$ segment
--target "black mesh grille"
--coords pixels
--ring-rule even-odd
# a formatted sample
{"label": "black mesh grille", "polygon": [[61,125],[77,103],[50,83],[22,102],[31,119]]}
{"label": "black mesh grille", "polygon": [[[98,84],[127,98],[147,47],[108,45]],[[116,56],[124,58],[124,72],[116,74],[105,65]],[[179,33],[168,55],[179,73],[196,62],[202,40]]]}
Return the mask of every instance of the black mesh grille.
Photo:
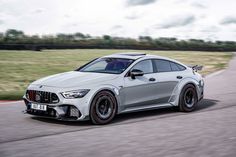
{"label": "black mesh grille", "polygon": [[44,91],[28,90],[27,89],[26,95],[27,99],[34,102],[43,103],[58,103],[59,101],[59,100],[58,96],[54,93]]}

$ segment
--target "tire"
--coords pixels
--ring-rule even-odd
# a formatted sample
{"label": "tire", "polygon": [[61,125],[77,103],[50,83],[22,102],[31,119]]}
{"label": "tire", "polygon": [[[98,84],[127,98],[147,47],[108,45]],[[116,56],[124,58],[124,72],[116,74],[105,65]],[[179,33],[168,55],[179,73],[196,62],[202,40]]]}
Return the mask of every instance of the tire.
{"label": "tire", "polygon": [[196,90],[194,86],[190,84],[187,84],[182,90],[180,95],[179,104],[179,111],[184,112],[189,112],[193,111],[196,107],[198,100]]}
{"label": "tire", "polygon": [[106,124],[112,121],[113,118],[115,117],[117,109],[117,102],[115,97],[111,92],[107,91],[101,91],[95,96],[91,104],[90,109],[90,120],[91,120],[93,124],[97,124],[99,125]]}

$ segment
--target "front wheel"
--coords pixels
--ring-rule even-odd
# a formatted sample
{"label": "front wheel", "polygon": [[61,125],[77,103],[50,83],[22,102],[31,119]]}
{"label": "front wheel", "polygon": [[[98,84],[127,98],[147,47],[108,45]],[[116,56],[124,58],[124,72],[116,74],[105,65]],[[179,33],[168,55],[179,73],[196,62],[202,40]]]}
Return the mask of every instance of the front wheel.
{"label": "front wheel", "polygon": [[110,92],[108,91],[101,91],[95,96],[92,102],[90,109],[90,118],[93,124],[106,124],[108,123],[115,117],[117,108],[117,104],[115,96]]}
{"label": "front wheel", "polygon": [[189,112],[194,110],[196,106],[198,101],[197,96],[196,90],[194,86],[190,84],[186,85],[182,90],[180,95],[179,104],[179,110],[183,112]]}

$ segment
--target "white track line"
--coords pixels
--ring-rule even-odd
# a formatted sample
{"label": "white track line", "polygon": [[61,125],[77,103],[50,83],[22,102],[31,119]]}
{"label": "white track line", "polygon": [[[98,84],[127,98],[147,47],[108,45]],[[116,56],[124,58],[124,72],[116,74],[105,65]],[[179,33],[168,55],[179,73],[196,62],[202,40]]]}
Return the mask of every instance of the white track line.
{"label": "white track line", "polygon": [[24,102],[21,100],[17,101],[11,101],[1,102],[0,100],[0,105],[5,104],[15,104],[20,102]]}
{"label": "white track line", "polygon": [[224,72],[225,70],[224,68],[223,70],[217,71],[205,76],[205,78],[210,78],[218,75]]}

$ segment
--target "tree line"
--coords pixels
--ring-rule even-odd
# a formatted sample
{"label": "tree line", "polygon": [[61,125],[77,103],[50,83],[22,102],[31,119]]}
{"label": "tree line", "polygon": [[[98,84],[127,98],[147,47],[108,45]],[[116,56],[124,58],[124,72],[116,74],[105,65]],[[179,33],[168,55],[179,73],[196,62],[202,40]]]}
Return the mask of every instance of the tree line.
{"label": "tree line", "polygon": [[203,51],[236,51],[236,41],[207,41],[196,39],[183,40],[179,40],[176,38],[153,38],[149,36],[141,36],[137,39],[131,38],[118,37],[114,37],[106,35],[99,37],[94,37],[87,34],[79,33],[81,32],[71,34],[59,33],[55,35],[41,35],[43,36],[35,35],[26,35],[23,31],[12,29],[10,29],[5,32],[0,33],[0,49],[15,50],[32,50],[39,51],[43,49],[70,49],[85,48],[116,49],[136,49],[143,50],[141,49],[158,50],[180,50]]}

